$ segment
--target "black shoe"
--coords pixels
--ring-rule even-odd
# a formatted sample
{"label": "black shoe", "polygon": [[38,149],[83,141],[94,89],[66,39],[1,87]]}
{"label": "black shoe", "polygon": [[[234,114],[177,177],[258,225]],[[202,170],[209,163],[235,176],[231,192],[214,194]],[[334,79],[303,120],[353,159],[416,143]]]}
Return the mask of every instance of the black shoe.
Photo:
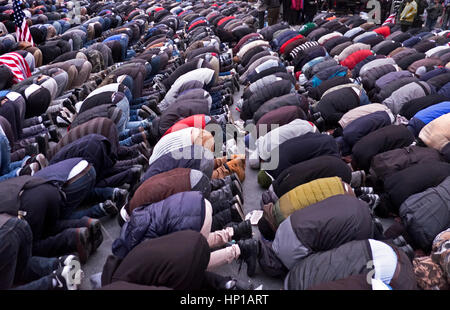
{"label": "black shoe", "polygon": [[119,211],[115,203],[110,200],[108,200],[101,204],[103,210],[106,216],[107,215],[108,215],[112,217],[116,215]]}
{"label": "black shoe", "polygon": [[232,80],[236,89],[238,90],[236,91],[240,91],[240,85],[238,79],[239,78],[235,75],[233,75]]}
{"label": "black shoe", "polygon": [[43,121],[43,125],[47,128],[48,128],[53,125],[54,125],[53,121],[49,120],[45,121]]}
{"label": "black shoe", "polygon": [[230,176],[233,181],[238,181],[241,185],[242,188],[242,185],[237,174],[234,172],[230,175]]}
{"label": "black shoe", "polygon": [[137,189],[140,183],[140,179],[143,171],[143,167],[139,165],[134,165],[130,170],[132,180],[129,185],[130,185],[130,190],[129,188],[130,196],[132,196]]}
{"label": "black shoe", "polygon": [[39,164],[40,169],[46,168],[49,164],[48,160],[47,159],[44,155],[40,153],[34,157],[34,161],[32,162],[35,162]]}
{"label": "black shoe", "polygon": [[50,136],[50,140],[55,142],[58,143],[60,139],[60,136],[57,130],[57,127],[53,125],[48,128],[48,131]]}
{"label": "black shoe", "polygon": [[147,157],[146,157],[142,154],[141,153],[138,157],[133,160],[133,161],[135,165],[139,165],[143,167],[144,169],[149,165],[149,161]]}
{"label": "black shoe", "polygon": [[19,171],[19,176],[28,175],[33,176],[36,172],[40,170],[39,168],[39,164],[35,162],[32,163],[27,165],[26,165],[22,168]]}
{"label": "black shoe", "polygon": [[398,247],[401,247],[407,245],[407,243],[403,236],[402,237],[401,235],[391,241]]}
{"label": "black shoe", "polygon": [[235,203],[230,207],[231,215],[231,220],[234,222],[240,223],[240,222],[244,221],[245,217],[244,213],[243,212],[242,205],[238,204],[240,203]]}
{"label": "black shoe", "polygon": [[32,143],[25,146],[25,154],[29,156],[33,156],[39,154],[39,147],[38,143]]}
{"label": "black shoe", "polygon": [[49,121],[53,120],[48,116],[49,115],[45,113],[41,115],[42,120],[43,122],[47,121],[51,120]]}
{"label": "black shoe", "polygon": [[321,116],[321,112],[317,112],[317,113],[312,114],[313,119],[316,120],[320,118]]}
{"label": "black shoe", "polygon": [[127,190],[116,188],[118,189],[114,189],[113,196],[112,200],[115,202],[117,209],[121,210],[120,209],[125,206],[125,205],[128,201],[128,192]]}
{"label": "black shoe", "polygon": [[161,112],[158,107],[158,101],[155,97],[154,99],[149,99],[145,105],[146,106],[152,110],[152,111],[158,115],[161,115]]}
{"label": "black shoe", "polygon": [[[71,278],[71,274],[72,268],[71,266],[64,266],[54,271],[51,275],[53,289],[58,290],[78,290],[78,285],[82,283],[76,283],[76,277],[75,279]],[[77,280],[82,280],[80,279],[84,277],[84,273],[81,269],[80,270],[75,272],[74,276],[80,278]]]}
{"label": "black shoe", "polygon": [[245,240],[241,240],[237,242],[238,245],[241,253],[239,258],[246,263],[247,267],[247,274],[250,278],[251,277],[255,274],[257,262],[257,258],[259,254],[259,243],[257,240],[251,239],[247,239]]}
{"label": "black shoe", "polygon": [[24,163],[24,167],[27,165],[32,165],[30,164],[36,163],[39,165],[39,169],[37,170],[40,170],[48,166],[48,161],[44,155],[41,153],[31,157]]}
{"label": "black shoe", "polygon": [[[151,151],[147,146],[145,142],[142,142],[138,144],[137,143],[136,147],[139,152],[139,153],[143,155],[148,159],[151,157]],[[147,163],[148,165],[148,160]]]}
{"label": "black shoe", "polygon": [[46,156],[48,152],[49,148],[49,142],[48,135],[44,134],[39,134],[41,135],[37,135],[35,138],[36,143],[38,144],[39,152],[40,153],[44,154],[44,156]]}
{"label": "black shoe", "polygon": [[223,98],[224,98],[223,101],[226,105],[230,106],[234,104],[233,96],[229,94],[228,95],[224,95]]}
{"label": "black shoe", "polygon": [[374,224],[380,235],[383,235],[384,231],[384,230],[383,226],[381,222],[378,218],[374,217],[373,216],[373,220]]}
{"label": "black shoe", "polygon": [[414,260],[415,254],[413,248],[408,244],[405,245],[398,248],[403,251],[407,255],[411,262],[412,261]]}
{"label": "black shoe", "polygon": [[140,118],[144,120],[146,119],[150,119],[151,117],[151,115],[149,113],[142,109],[138,109],[138,112],[137,113]]}
{"label": "black shoe", "polygon": [[74,263],[76,260],[79,264],[80,260],[79,257],[77,255],[71,254],[70,255],[66,255],[59,257],[58,258],[57,265],[55,269],[56,270],[57,270],[66,266],[71,266],[73,261]]}
{"label": "black shoe", "polygon": [[321,117],[320,117],[314,121],[315,124],[317,128],[321,131],[323,131],[325,127],[325,120]]}
{"label": "black shoe", "polygon": [[76,241],[76,246],[78,255],[82,264],[86,263],[92,250],[92,246],[90,233],[88,228],[84,227],[80,228],[76,228],[75,230],[76,236],[75,235]]}
{"label": "black shoe", "polygon": [[101,224],[100,220],[87,217],[82,218],[86,221],[85,226],[85,227],[89,229],[90,237],[90,241],[92,246],[91,250],[91,254],[97,250],[103,241],[103,235],[101,229]]}
{"label": "black shoe", "polygon": [[73,104],[72,105],[72,101],[69,98],[65,99],[62,103],[63,107],[67,108],[72,114],[76,114],[77,112]]}
{"label": "black shoe", "polygon": [[237,241],[252,238],[252,227],[249,219],[238,224],[234,224],[231,226],[233,229],[233,240]]}
{"label": "black shoe", "polygon": [[234,196],[238,195],[242,203],[244,202],[243,195],[243,190],[241,185],[240,182],[236,181],[234,181],[231,183],[231,187],[233,196]]}
{"label": "black shoe", "polygon": [[[78,101],[76,97],[74,95],[70,95],[67,99],[69,99],[71,102],[72,106],[75,106]],[[76,114],[76,111],[75,112]]]}
{"label": "black shoe", "polygon": [[372,210],[373,210],[377,207],[380,202],[380,198],[379,195],[375,194],[364,194],[358,197],[360,199],[368,203]]}
{"label": "black shoe", "polygon": [[358,187],[354,189],[355,195],[358,197],[362,195],[374,194],[374,189],[371,187]]}
{"label": "black shoe", "polygon": [[151,117],[147,117],[151,120],[155,119],[157,116],[157,115],[151,108],[146,105],[142,105],[141,110],[142,110],[147,113]]}

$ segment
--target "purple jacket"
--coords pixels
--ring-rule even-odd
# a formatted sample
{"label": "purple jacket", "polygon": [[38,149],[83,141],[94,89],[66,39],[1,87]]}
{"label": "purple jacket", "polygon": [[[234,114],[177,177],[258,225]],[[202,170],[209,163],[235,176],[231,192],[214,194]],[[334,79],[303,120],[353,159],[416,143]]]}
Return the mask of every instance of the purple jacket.
{"label": "purple jacket", "polygon": [[380,90],[385,86],[395,80],[405,77],[412,77],[413,75],[410,71],[405,70],[401,71],[391,72],[379,78],[375,83],[375,87]]}

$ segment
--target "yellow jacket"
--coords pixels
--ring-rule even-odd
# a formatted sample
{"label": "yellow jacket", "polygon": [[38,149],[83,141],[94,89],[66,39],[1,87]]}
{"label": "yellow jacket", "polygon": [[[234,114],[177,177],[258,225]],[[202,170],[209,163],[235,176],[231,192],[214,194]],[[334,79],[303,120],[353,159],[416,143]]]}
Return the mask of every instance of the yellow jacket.
{"label": "yellow jacket", "polygon": [[345,194],[345,190],[342,182],[339,177],[330,177],[328,178],[322,178],[300,185],[283,195],[276,203],[273,209],[274,216],[278,225],[291,214],[296,211],[335,195]]}
{"label": "yellow jacket", "polygon": [[400,16],[400,20],[401,22],[405,22],[412,23],[414,20],[416,16],[417,12],[417,4],[415,0],[412,1],[406,4]]}

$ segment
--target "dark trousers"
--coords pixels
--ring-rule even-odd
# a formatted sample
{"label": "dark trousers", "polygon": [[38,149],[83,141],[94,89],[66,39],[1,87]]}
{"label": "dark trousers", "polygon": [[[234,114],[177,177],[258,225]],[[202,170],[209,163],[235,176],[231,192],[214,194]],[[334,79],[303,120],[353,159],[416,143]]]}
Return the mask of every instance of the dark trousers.
{"label": "dark trousers", "polygon": [[[25,218],[31,228],[33,239],[33,255],[47,257],[55,257],[71,253],[77,251],[76,244],[76,238],[75,229],[66,229],[68,225],[64,225],[64,221],[60,221],[60,215],[62,204],[62,198],[60,190],[57,186],[50,184],[43,184],[27,190],[22,193],[21,200],[21,209],[27,212]],[[78,227],[84,227],[81,223]]]}
{"label": "dark trousers", "polygon": [[14,284],[23,284],[14,288],[16,289],[29,290],[48,290],[52,288],[52,281],[50,275],[58,265],[58,260],[55,258],[48,258],[32,256],[32,235],[30,227],[25,220],[21,220],[14,216],[6,222],[0,229],[0,289],[8,289],[12,288]]}
{"label": "dark trousers", "polygon": [[268,26],[271,26],[277,23],[279,18],[280,8],[281,7],[276,7],[272,8],[268,8]]}
{"label": "dark trousers", "polygon": [[131,167],[117,167],[115,166],[109,169],[108,169],[102,174],[97,183],[97,187],[118,187],[126,183],[130,184],[130,183],[134,181],[131,174],[129,168]]}
{"label": "dark trousers", "polygon": [[[113,188],[108,187],[102,188],[95,188],[96,180],[96,172],[94,167],[91,167],[86,174],[76,181],[63,187],[63,190],[66,196],[64,206],[61,211],[61,219],[80,219],[85,216],[93,218],[100,218],[106,215],[105,213],[97,202],[104,202],[105,200],[112,199],[113,192]],[[96,204],[90,207],[80,210],[76,210],[83,202],[90,204]]]}
{"label": "dark trousers", "polygon": [[408,30],[410,27],[410,25],[406,24],[401,24],[401,31],[404,32],[408,31]]}

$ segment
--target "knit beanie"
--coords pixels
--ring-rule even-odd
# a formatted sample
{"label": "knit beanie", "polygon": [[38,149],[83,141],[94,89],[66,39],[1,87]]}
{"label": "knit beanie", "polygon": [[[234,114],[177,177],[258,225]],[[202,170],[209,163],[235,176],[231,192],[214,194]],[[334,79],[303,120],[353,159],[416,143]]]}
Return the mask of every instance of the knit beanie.
{"label": "knit beanie", "polygon": [[272,178],[268,175],[266,171],[262,170],[260,170],[257,176],[258,184],[265,189],[268,189],[272,183]]}

